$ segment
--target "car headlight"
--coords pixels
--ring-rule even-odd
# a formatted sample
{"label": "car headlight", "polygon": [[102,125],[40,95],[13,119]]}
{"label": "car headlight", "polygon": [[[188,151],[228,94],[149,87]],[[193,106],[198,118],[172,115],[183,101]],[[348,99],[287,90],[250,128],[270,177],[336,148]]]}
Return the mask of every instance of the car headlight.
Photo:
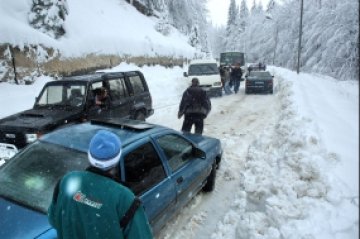
{"label": "car headlight", "polygon": [[25,134],[26,143],[31,143],[37,140],[38,136],[37,134],[33,133],[31,134]]}

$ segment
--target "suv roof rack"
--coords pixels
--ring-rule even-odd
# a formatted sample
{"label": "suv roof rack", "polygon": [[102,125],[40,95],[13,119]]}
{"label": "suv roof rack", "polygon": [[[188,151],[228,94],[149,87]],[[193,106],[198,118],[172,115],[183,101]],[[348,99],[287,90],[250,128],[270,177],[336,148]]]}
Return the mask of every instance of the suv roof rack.
{"label": "suv roof rack", "polygon": [[151,124],[141,121],[126,119],[118,119],[110,118],[106,118],[104,119],[94,119],[90,121],[92,123],[90,124],[99,125],[110,126],[120,128],[125,128],[139,130],[145,130],[150,129],[155,127],[155,125]]}

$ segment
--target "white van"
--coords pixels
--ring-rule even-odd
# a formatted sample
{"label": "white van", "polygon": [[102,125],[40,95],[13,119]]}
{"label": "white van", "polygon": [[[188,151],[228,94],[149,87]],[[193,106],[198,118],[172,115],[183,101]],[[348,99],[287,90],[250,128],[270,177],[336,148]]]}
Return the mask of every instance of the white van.
{"label": "white van", "polygon": [[184,72],[184,76],[188,79],[190,85],[192,78],[199,78],[200,86],[204,88],[208,92],[209,96],[222,96],[222,86],[221,79],[217,62],[213,59],[199,59],[191,61],[188,67],[188,72]]}

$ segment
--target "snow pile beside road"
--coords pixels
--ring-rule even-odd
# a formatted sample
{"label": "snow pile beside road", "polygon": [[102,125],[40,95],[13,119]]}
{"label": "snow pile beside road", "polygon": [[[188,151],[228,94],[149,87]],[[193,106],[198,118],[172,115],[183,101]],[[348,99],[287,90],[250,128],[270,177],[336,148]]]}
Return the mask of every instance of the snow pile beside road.
{"label": "snow pile beside road", "polygon": [[[277,95],[280,99],[282,109],[276,127],[270,126],[264,129],[248,149],[245,168],[242,172],[241,187],[234,197],[233,210],[229,211],[222,221],[217,226],[217,232],[213,234],[212,238],[293,238],[346,238],[350,235],[354,235],[354,231],[358,222],[346,216],[354,213],[357,209],[356,204],[348,200],[342,200],[343,192],[333,191],[331,181],[327,176],[328,169],[337,163],[337,155],[326,151],[322,144],[316,131],[316,127],[310,119],[302,118],[298,115],[294,103],[293,82],[280,79],[278,85],[278,91]],[[338,214],[338,207],[341,202],[343,215]],[[335,227],[336,231],[329,235],[330,229]],[[314,213],[320,210],[327,213]],[[343,221],[339,222],[340,217]]]}

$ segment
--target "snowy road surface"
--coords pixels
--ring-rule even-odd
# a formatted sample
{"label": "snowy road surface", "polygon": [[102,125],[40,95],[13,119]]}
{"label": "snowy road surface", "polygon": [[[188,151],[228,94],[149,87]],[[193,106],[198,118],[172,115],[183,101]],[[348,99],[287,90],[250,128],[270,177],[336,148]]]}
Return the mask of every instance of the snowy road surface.
{"label": "snowy road surface", "polygon": [[[358,112],[350,110],[343,113],[345,107],[351,106],[358,97],[358,93],[349,82],[340,82],[309,75],[297,76],[280,68],[270,68],[275,77],[274,95],[244,95],[244,81],[238,94],[212,99],[212,110],[205,122],[204,134],[219,138],[223,144],[224,153],[221,165],[218,172],[215,191],[208,194],[200,193],[163,229],[156,239],[225,239],[282,238],[351,239],[358,234],[358,184],[350,183],[343,176],[348,174],[352,180],[359,175],[356,167],[345,173],[337,174],[343,162],[350,167],[357,163],[358,149],[339,145],[337,148],[326,148],[324,133],[341,136],[341,132],[348,131],[357,132]],[[158,79],[162,77],[167,78],[163,82],[171,82],[158,94],[154,94],[155,115],[147,120],[177,129],[181,128],[182,120],[176,118],[180,97],[187,84],[182,80],[180,69],[177,74],[164,76],[157,75],[154,71],[148,72],[150,89],[155,89],[151,77]],[[337,115],[344,116],[351,125],[337,124],[321,129],[325,125],[318,125],[317,117],[310,113],[306,116],[299,115],[298,108],[304,106],[311,109],[315,106],[316,114],[332,118]],[[345,100],[334,110],[334,102],[327,104],[326,98],[339,94],[336,101]],[[352,133],[355,138],[347,136],[351,143],[357,143],[358,134]],[[352,154],[349,158],[340,153],[344,149]],[[301,93],[305,95],[300,99],[295,99]],[[323,92],[319,100],[318,92]],[[335,153],[333,149],[342,149]],[[303,104],[300,100],[308,101]],[[304,82],[295,82],[291,79]]]}
{"label": "snowy road surface", "polygon": [[[217,223],[223,220],[228,210],[234,204],[235,194],[240,188],[241,173],[244,169],[247,155],[247,151],[250,146],[263,130],[273,131],[278,121],[281,104],[278,89],[277,79],[275,79],[275,90],[273,95],[269,94],[258,94],[244,95],[244,82],[241,83],[241,88],[239,93],[221,97],[211,98],[212,106],[212,110],[208,117],[205,121],[204,134],[221,139],[224,152],[221,165],[217,175],[216,188],[214,192],[207,194],[201,193],[195,197],[189,205],[163,229],[158,238],[189,238],[206,239],[211,238],[211,235],[216,232]],[[174,95],[173,97],[178,99],[174,105],[166,108],[168,117],[155,120],[151,118],[147,121],[166,125],[177,129],[181,128],[182,120],[176,119],[180,95]],[[158,114],[165,115],[164,113],[158,112]]]}

